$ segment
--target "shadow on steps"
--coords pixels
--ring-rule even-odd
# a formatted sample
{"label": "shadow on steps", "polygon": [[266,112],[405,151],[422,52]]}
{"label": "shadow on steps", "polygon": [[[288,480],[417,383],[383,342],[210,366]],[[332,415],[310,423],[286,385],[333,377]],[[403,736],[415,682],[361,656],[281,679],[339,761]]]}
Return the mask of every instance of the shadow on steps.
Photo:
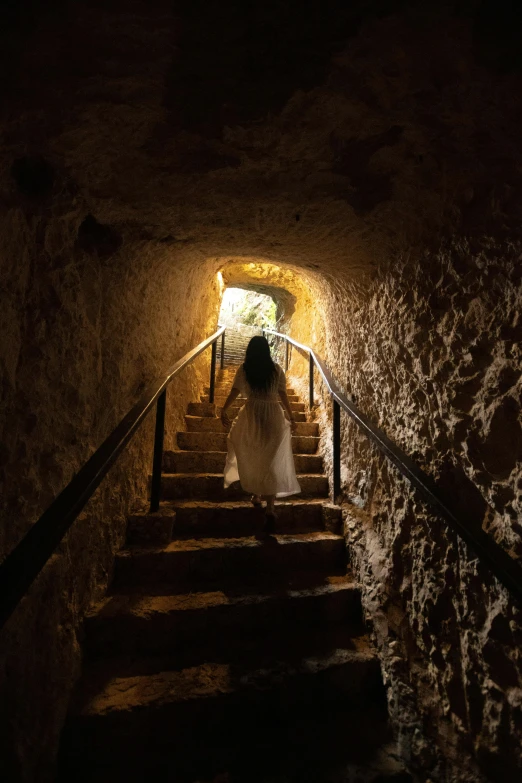
{"label": "shadow on steps", "polygon": [[125,757],[86,759],[72,770],[64,765],[57,783],[120,783],[136,783],[144,781],[161,781],[176,783],[413,783],[394,755],[385,710],[370,703],[350,709],[349,704],[342,706],[318,700],[311,695],[298,712],[288,708],[284,698],[265,705],[252,703],[252,709],[243,713],[236,722],[229,722],[224,712],[215,723],[209,724],[207,711],[194,709],[191,724],[196,727],[193,736],[187,737],[183,731],[176,737],[177,727],[172,724],[172,749],[154,748],[153,737],[148,750],[136,753],[130,740]]}

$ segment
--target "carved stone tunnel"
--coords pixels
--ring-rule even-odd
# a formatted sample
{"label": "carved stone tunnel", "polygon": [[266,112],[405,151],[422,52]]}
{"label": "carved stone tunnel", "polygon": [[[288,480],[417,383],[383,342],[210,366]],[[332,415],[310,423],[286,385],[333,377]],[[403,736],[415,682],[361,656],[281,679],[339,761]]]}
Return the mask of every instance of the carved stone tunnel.
{"label": "carved stone tunnel", "polygon": [[[522,418],[520,406],[522,358],[522,87],[518,7],[505,1],[462,4],[401,2],[246,3],[67,1],[40,6],[26,1],[2,9],[2,64],[0,264],[0,558],[8,554],[139,397],[145,386],[215,329],[224,286],[248,287],[274,296],[289,334],[318,351],[364,413],[409,454],[517,561],[522,557]],[[522,616],[520,608],[464,543],[445,527],[347,419],[343,422],[342,459],[343,515],[348,551],[386,683],[389,715],[403,760],[416,780],[435,783],[519,781],[522,770]],[[81,622],[89,606],[107,588],[133,499],[146,497],[153,425],[149,420],[114,467],[0,634],[0,756],[13,782],[52,781],[61,728],[81,665]],[[168,396],[167,449],[208,372],[207,355],[172,383]],[[330,471],[330,410],[326,402],[316,412],[324,432],[324,462]],[[289,369],[295,388],[305,389],[307,366],[296,353]]]}

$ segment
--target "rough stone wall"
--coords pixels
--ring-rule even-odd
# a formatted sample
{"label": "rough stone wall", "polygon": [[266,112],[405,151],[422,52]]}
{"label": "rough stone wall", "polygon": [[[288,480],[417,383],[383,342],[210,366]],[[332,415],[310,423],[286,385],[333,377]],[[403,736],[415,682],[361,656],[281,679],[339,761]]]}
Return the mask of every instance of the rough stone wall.
{"label": "rough stone wall", "polygon": [[[342,322],[344,328],[328,330],[328,362],[363,411],[439,482],[457,508],[470,515],[517,560],[522,555],[520,493],[522,478],[520,317],[522,312],[520,246],[485,241],[480,250],[463,243],[445,246],[413,265],[396,265],[392,272],[373,281],[365,297],[333,294],[327,303],[329,325]],[[375,633],[389,690],[390,709],[404,755],[418,771],[433,767],[433,781],[519,780],[521,775],[522,611],[456,535],[430,513],[395,469],[364,440],[347,416],[343,416],[343,488],[351,504],[345,507],[347,541],[355,571],[364,587],[364,606]]]}
{"label": "rough stone wall", "polygon": [[[33,199],[31,206],[21,205],[19,193],[11,177],[4,196],[10,207],[2,221],[1,325],[0,482],[2,487],[0,511],[0,557],[7,554],[137,400],[150,383],[216,327],[219,289],[207,268],[176,257],[171,249],[139,242],[122,232],[116,249],[109,253],[81,233],[87,208],[79,198],[73,207],[49,192],[45,205]],[[0,753],[3,771],[11,781],[45,780],[52,775],[52,763],[70,693],[80,667],[79,624],[88,604],[104,590],[110,578],[114,552],[124,541],[127,511],[146,496],[152,451],[153,415],[123,453],[1,634],[0,664]],[[209,363],[204,356],[172,383],[168,398],[167,443],[180,425],[187,401],[194,398]]]}

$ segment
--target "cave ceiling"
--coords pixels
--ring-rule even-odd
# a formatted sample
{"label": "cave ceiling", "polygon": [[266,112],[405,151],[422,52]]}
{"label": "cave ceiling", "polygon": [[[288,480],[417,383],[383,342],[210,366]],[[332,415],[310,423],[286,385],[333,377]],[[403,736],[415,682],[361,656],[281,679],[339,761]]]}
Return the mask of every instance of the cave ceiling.
{"label": "cave ceiling", "polygon": [[[364,2],[344,3],[332,0],[306,5],[296,2],[119,2],[61,2],[41,8],[33,4],[30,18],[12,10],[2,56],[9,76],[3,86],[3,205],[39,215],[81,204],[79,223],[106,232],[107,255],[132,242],[158,243],[201,260],[240,255],[332,274],[370,275],[406,249],[413,252],[455,234],[487,230],[492,203],[505,212],[509,231],[520,225],[520,176],[522,157],[518,130],[522,116],[518,64],[508,59],[513,47],[484,45],[479,30],[489,22],[485,12],[454,13],[450,4]],[[503,51],[504,61],[495,61],[497,51]]]}

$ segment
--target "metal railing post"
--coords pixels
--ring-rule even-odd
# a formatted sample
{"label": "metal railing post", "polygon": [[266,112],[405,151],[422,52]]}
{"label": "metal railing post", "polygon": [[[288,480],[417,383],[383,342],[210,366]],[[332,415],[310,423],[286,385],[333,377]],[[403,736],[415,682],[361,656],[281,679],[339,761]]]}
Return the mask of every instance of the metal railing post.
{"label": "metal railing post", "polygon": [[285,372],[289,371],[288,370],[289,364],[289,343],[286,339],[285,342]]}
{"label": "metal railing post", "polygon": [[220,368],[224,370],[224,363],[225,343],[225,333],[224,331],[221,337],[221,347]]}
{"label": "metal railing post", "polygon": [[216,358],[217,354],[217,341],[215,340],[212,344],[211,362],[210,379],[210,383],[209,402],[212,403],[214,402],[215,383]]}
{"label": "metal railing post", "polygon": [[333,483],[332,500],[335,501],[341,490],[341,435],[340,412],[340,405],[334,398],[333,403]]}
{"label": "metal railing post", "polygon": [[161,487],[162,464],[163,454],[166,402],[166,388],[160,395],[157,400],[153,463],[152,477],[151,482],[151,489],[150,512],[156,512],[159,510]]}
{"label": "metal railing post", "polygon": [[313,407],[314,403],[314,363],[312,353],[309,356],[309,403],[310,411]]}

